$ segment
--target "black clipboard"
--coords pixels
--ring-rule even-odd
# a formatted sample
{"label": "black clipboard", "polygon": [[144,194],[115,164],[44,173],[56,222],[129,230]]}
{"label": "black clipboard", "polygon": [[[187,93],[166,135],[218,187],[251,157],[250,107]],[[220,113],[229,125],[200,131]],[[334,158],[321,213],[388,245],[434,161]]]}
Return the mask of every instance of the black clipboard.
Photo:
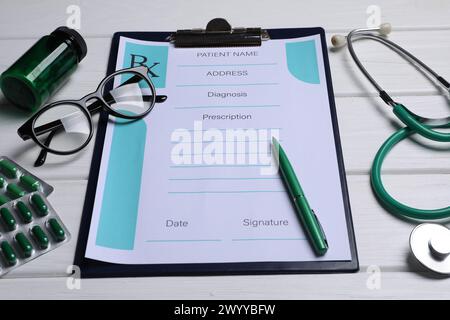
{"label": "black clipboard", "polygon": [[[359,270],[359,266],[348,192],[341,146],[331,77],[324,29],[319,27],[311,28],[298,28],[262,30],[258,28],[246,28],[232,29],[224,19],[215,19],[210,22],[205,30],[196,30],[192,33],[187,30],[180,30],[176,33],[170,32],[118,32],[113,35],[107,71],[108,75],[115,71],[120,37],[151,41],[176,41],[178,35],[179,47],[212,46],[207,43],[208,37],[213,37],[213,46],[217,46],[218,38],[223,46],[255,45],[261,45],[262,36],[267,36],[271,39],[286,39],[316,35],[320,35],[328,92],[328,96],[341,184],[350,248],[351,260],[345,261],[310,261],[288,262],[258,262],[182,264],[134,264],[130,265],[109,263],[86,258],[85,254],[94,203],[108,117],[105,112],[100,115],[82,216],[80,226],[75,256],[74,265],[80,268],[82,278],[121,277],[162,276],[225,275],[248,274],[275,274],[355,272]],[[259,33],[260,37],[254,37]]]}

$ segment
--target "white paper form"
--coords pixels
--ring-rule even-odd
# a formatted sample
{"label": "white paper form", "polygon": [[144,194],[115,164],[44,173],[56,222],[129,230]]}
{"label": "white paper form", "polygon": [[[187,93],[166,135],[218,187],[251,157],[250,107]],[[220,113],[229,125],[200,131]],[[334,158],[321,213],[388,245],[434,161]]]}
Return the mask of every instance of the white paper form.
{"label": "white paper form", "polygon": [[[257,47],[176,49],[168,43],[144,41],[121,37],[116,69],[145,63],[150,69],[150,75],[157,88],[157,94],[167,95],[167,101],[156,105],[150,114],[133,127],[108,124],[86,252],[86,257],[106,262],[133,264],[199,263],[285,261],[331,261],[352,260],[324,69],[320,35],[286,40],[270,40]],[[325,256],[319,258],[314,254],[278,173],[270,174],[270,143],[272,135],[277,137],[289,157],[311,206],[318,216],[328,240],[329,249]],[[121,162],[121,157],[127,159],[136,156],[131,163]]]}

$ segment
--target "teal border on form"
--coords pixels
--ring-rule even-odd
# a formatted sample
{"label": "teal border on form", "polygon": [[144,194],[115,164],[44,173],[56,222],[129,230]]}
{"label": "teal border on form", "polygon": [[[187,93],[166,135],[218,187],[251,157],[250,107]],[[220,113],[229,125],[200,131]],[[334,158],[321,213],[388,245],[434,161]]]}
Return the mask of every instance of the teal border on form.
{"label": "teal border on form", "polygon": [[286,52],[288,69],[293,76],[299,80],[308,83],[315,84],[319,84],[320,80],[317,59],[316,49],[316,45],[315,40],[307,40],[309,41],[293,42],[286,43]]}
{"label": "teal border on form", "polygon": [[[143,119],[132,122],[124,123],[116,120],[114,124],[108,165],[96,238],[96,245],[113,249],[128,250],[133,250],[134,246],[139,205],[143,167],[147,135],[147,125]],[[168,56],[168,46],[152,46],[126,42],[125,47],[124,60],[119,68],[131,67],[133,53],[142,57],[136,62],[145,63],[149,68],[153,66],[152,71],[149,75],[156,88],[165,88]]]}
{"label": "teal border on form", "polygon": [[140,194],[143,162],[144,158],[146,139],[145,139],[147,128],[144,121],[141,120],[130,123],[114,125],[111,148],[100,216],[97,232],[96,245],[115,249],[130,250],[134,249],[134,244]]}

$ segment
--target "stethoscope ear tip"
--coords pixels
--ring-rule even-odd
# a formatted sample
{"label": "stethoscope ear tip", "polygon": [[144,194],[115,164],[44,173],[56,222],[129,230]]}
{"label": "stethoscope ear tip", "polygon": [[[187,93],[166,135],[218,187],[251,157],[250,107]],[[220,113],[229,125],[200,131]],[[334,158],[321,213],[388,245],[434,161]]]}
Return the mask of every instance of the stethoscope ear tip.
{"label": "stethoscope ear tip", "polygon": [[379,27],[379,32],[380,34],[385,36],[391,33],[392,29],[392,27],[390,23],[382,23]]}
{"label": "stethoscope ear tip", "polygon": [[[370,29],[360,29],[354,30],[354,32],[359,30],[362,31],[378,31],[380,35],[386,36],[391,33],[392,29],[392,27],[390,23],[382,23],[378,28]],[[331,42],[333,46],[333,47],[338,48],[345,46],[347,43],[347,37],[342,35],[336,34],[331,37]]]}
{"label": "stethoscope ear tip", "polygon": [[332,42],[333,47],[338,48],[345,46],[347,42],[346,37],[342,35],[336,35],[338,34],[334,35],[333,35],[331,39],[331,44]]}

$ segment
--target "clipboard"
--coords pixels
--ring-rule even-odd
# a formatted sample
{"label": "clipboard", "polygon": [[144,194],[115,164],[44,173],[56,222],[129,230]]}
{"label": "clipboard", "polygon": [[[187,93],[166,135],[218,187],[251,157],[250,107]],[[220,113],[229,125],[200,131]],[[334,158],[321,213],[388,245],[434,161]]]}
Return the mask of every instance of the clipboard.
{"label": "clipboard", "polygon": [[346,180],[332,84],[324,29],[318,27],[314,28],[303,28],[273,29],[263,30],[259,28],[232,28],[225,19],[216,18],[209,22],[206,29],[179,30],[175,33],[171,32],[118,32],[113,35],[107,71],[108,75],[115,71],[120,37],[126,37],[139,40],[171,42],[177,47],[258,46],[264,41],[271,39],[288,39],[316,35],[320,35],[328,93],[328,97],[342,192],[342,197],[345,213],[351,257],[351,260],[327,261],[262,262],[211,263],[151,264],[117,264],[94,260],[85,256],[96,192],[108,118],[106,112],[100,115],[84,205],[80,226],[74,264],[80,268],[82,278],[121,277],[160,276],[224,275],[247,274],[270,274],[355,272],[359,270],[359,266]]}

